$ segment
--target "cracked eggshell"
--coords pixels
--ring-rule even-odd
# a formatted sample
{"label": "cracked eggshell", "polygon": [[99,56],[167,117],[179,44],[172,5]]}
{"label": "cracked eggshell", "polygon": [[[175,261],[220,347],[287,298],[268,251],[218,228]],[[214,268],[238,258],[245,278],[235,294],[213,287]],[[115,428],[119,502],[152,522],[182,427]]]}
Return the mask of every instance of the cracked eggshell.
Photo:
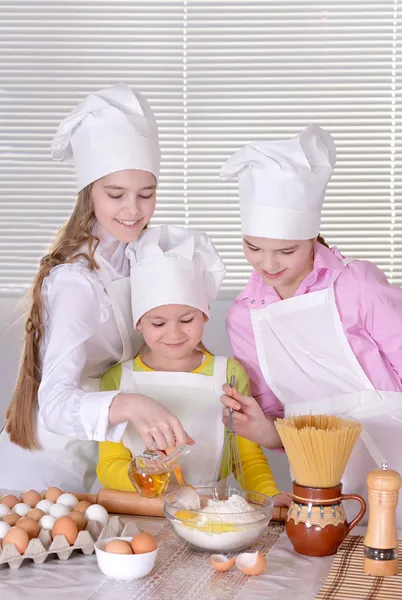
{"label": "cracked eggshell", "polygon": [[215,554],[210,556],[210,561],[213,568],[218,571],[227,571],[231,569],[235,564],[235,557],[229,559],[224,555],[219,554]]}
{"label": "cracked eggshell", "polygon": [[266,568],[266,560],[263,554],[259,551],[253,553],[243,553],[238,555],[235,560],[236,567],[244,574],[254,576],[259,575],[265,572]]}

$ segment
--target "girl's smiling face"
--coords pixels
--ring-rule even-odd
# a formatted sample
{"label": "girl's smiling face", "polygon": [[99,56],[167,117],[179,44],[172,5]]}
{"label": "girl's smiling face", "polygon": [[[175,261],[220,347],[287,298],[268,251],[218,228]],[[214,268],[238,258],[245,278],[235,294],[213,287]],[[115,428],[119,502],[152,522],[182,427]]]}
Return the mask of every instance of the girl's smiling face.
{"label": "girl's smiling face", "polygon": [[118,241],[130,243],[136,240],[141,232],[150,220],[155,209],[156,195],[156,180],[154,175],[150,172],[132,169],[119,171],[108,175],[96,181],[93,185],[91,193],[95,216],[102,227]]}
{"label": "girl's smiling face", "polygon": [[204,314],[199,310],[193,307],[175,304],[162,306],[152,309],[142,316],[137,325],[137,329],[142,333],[146,344],[154,356],[164,359],[183,359],[192,353],[202,340],[206,318]]}
{"label": "girl's smiling face", "polygon": [[278,290],[292,288],[296,289],[298,285],[306,276],[311,271],[313,264],[313,252],[314,240],[281,240],[248,236],[244,236],[243,241],[243,249],[246,259],[266,283]]}

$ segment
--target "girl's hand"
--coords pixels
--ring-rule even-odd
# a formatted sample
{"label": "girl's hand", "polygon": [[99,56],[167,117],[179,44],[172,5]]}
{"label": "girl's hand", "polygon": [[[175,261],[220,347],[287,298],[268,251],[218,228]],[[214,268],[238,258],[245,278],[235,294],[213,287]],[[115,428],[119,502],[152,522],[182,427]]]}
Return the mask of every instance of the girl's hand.
{"label": "girl's hand", "polygon": [[160,403],[147,396],[139,394],[120,394],[114,398],[110,408],[109,417],[111,424],[126,421],[130,421],[133,425],[142,439],[146,448],[155,448],[162,450],[185,444],[192,445],[195,443],[188,435],[183,428],[179,419],[175,416]]}
{"label": "girl's hand", "polygon": [[278,448],[282,447],[282,443],[276,430],[274,423],[271,419],[266,418],[259,404],[253,397],[240,394],[236,389],[232,388],[227,384],[224,384],[222,388],[224,393],[221,398],[221,402],[225,407],[223,410],[223,423],[228,426],[229,407],[234,409],[233,419],[234,427],[237,434],[267,448]]}
{"label": "girl's hand", "polygon": [[275,507],[276,506],[284,506],[289,507],[292,501],[290,497],[285,493],[283,492],[279,492],[279,493],[271,497],[273,498]]}

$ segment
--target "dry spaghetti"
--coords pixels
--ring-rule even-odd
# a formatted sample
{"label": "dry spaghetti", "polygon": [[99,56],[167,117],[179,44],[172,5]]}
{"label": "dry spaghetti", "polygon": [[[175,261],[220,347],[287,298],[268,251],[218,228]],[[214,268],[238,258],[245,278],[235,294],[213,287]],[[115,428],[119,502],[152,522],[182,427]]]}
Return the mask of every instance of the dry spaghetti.
{"label": "dry spaghetti", "polygon": [[323,415],[301,415],[276,420],[275,424],[284,447],[296,481],[300,485],[314,487],[332,487],[339,484],[353,449],[362,429],[362,425],[356,421],[335,416]]}

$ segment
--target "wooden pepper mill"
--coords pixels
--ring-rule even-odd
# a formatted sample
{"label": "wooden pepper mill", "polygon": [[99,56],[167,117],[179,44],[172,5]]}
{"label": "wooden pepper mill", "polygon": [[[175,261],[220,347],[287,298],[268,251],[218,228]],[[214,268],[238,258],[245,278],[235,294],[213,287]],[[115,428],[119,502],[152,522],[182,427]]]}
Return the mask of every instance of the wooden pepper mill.
{"label": "wooden pepper mill", "polygon": [[377,576],[392,576],[398,574],[398,543],[396,523],[396,508],[398,501],[398,496],[402,481],[400,474],[393,470],[389,470],[384,462],[381,468],[370,472],[367,477],[369,512],[368,526],[364,542],[364,562],[363,567],[366,574]]}

